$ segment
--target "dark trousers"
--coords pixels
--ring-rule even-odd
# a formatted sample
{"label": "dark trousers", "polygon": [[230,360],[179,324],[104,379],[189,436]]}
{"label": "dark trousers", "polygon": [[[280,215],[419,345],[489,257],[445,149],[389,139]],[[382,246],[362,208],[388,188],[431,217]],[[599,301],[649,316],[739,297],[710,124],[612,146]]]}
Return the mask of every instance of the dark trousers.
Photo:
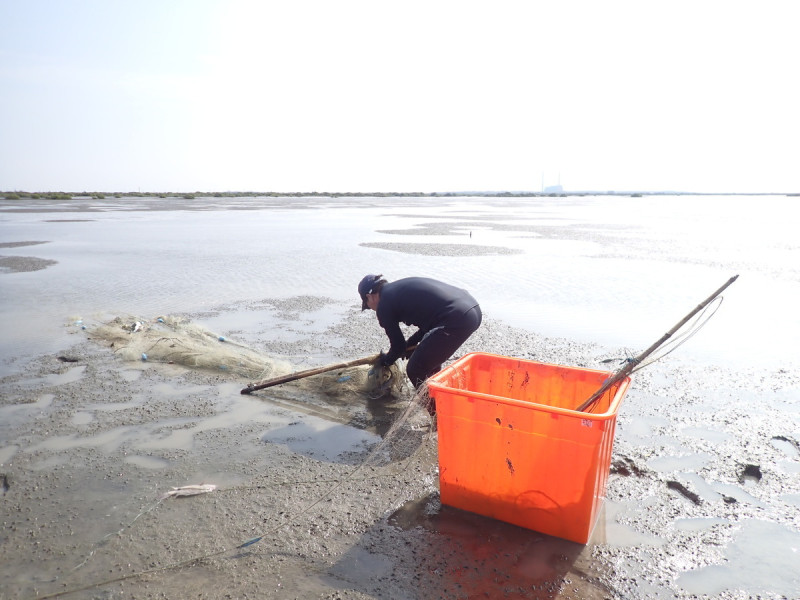
{"label": "dark trousers", "polygon": [[482,314],[479,306],[475,306],[461,316],[449,319],[447,323],[433,328],[424,336],[413,353],[406,366],[406,372],[415,388],[419,388],[426,379],[441,370],[443,363],[453,355],[456,351],[482,323]]}

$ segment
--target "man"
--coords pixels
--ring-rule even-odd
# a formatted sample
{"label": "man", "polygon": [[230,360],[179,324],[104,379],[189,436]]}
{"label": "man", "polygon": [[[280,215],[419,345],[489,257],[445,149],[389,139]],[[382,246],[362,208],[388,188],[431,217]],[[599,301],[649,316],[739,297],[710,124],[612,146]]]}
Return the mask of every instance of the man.
{"label": "man", "polygon": [[[399,357],[410,358],[405,371],[417,390],[426,379],[440,370],[442,366],[481,324],[482,314],[478,303],[467,291],[430,278],[414,277],[388,282],[379,275],[367,275],[359,282],[358,291],[362,300],[362,311],[368,308],[375,311],[379,323],[384,329],[390,342],[390,350],[386,353],[381,353],[380,364],[386,366],[392,365]],[[406,341],[400,327],[400,322],[418,327],[417,331]],[[435,407],[428,407],[431,414],[435,414]]]}

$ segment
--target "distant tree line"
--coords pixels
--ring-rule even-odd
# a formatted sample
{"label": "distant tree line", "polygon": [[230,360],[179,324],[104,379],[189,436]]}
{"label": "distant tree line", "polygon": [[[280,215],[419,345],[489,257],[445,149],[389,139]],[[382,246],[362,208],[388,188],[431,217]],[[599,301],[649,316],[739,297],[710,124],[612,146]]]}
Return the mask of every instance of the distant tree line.
{"label": "distant tree line", "polygon": [[205,197],[224,198],[253,197],[453,197],[466,196],[521,197],[533,196],[554,197],[564,197],[572,195],[581,195],[581,193],[552,193],[520,191],[516,192],[315,192],[256,192],[252,191],[240,192],[195,192],[191,193],[179,192],[116,192],[112,193],[102,192],[82,192],[76,193],[54,192],[45,192],[33,193],[22,191],[0,192],[0,196],[8,200],[31,199],[42,199],[65,200],[76,198],[84,198],[103,199],[107,197],[121,198],[126,197],[147,197],[192,199]]}
{"label": "distant tree line", "polygon": [[494,197],[564,197],[587,196],[629,196],[633,197],[673,195],[739,195],[743,196],[764,195],[778,195],[797,196],[797,193],[781,193],[777,192],[757,193],[739,193],[733,192],[709,193],[666,191],[589,191],[559,192],[509,191],[492,192],[488,191],[434,192],[280,192],[257,192],[253,191],[233,192],[121,192],[89,192],[85,191],[77,193],[53,192],[32,193],[23,191],[14,191],[4,192],[0,191],[0,197],[9,200],[35,199],[68,200],[75,198],[103,199],[107,197],[121,198],[126,197],[173,198],[193,199],[201,198],[280,197],[432,197],[473,197],[477,196]]}

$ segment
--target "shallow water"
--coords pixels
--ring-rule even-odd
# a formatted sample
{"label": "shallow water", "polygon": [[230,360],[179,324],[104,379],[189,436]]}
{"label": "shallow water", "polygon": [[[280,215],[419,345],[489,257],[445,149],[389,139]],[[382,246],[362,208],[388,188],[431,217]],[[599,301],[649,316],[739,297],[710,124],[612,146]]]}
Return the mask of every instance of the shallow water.
{"label": "shallow water", "polygon": [[[733,275],[741,276],[726,293],[720,310],[680,352],[694,358],[748,365],[796,364],[794,343],[800,336],[800,249],[791,220],[794,199],[786,197],[695,196],[630,198],[601,196],[576,198],[259,198],[237,199],[108,199],[101,201],[24,201],[0,201],[0,256],[34,257],[57,262],[34,272],[0,272],[0,353],[5,371],[15,359],[63,348],[79,320],[89,323],[111,315],[128,314],[149,318],[166,313],[206,313],[215,330],[248,331],[253,319],[270,317],[255,312],[215,321],[213,311],[228,304],[306,295],[327,296],[340,304],[329,319],[356,302],[355,284],[366,272],[380,272],[390,279],[427,274],[468,288],[482,304],[484,314],[542,334],[629,348],[635,353],[645,349]],[[425,254],[419,248],[433,244],[458,245],[464,252],[456,256]],[[8,247],[8,243],[35,242],[44,244]]]}
{"label": "shallow water", "polygon": [[795,597],[800,589],[800,572],[797,568],[798,562],[797,534],[784,526],[760,520],[748,520],[742,524],[737,540],[725,550],[725,564],[708,566],[681,575],[678,581],[683,588],[693,594],[714,596],[732,587],[752,594],[756,597],[766,589],[775,594],[781,594],[787,598]]}

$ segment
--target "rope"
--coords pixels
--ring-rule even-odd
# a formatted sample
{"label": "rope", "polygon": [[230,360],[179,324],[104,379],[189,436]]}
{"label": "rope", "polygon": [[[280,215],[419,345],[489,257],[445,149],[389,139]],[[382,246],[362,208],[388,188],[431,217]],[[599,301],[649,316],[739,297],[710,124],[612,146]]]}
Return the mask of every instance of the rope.
{"label": "rope", "polygon": [[[662,353],[649,360],[638,365],[630,372],[632,374],[662,359],[676,350],[700,331],[716,313],[719,309],[723,300],[723,296],[719,296],[706,306],[692,321],[688,326],[685,332],[673,337],[662,346]],[[706,314],[713,306],[713,311],[706,316]],[[628,361],[633,362],[635,359],[629,357]]]}
{"label": "rope", "polygon": [[[634,363],[642,361],[671,339],[675,347],[647,363],[634,367],[624,366],[606,380],[602,386],[587,400],[577,407],[577,411],[584,411],[594,406],[602,395],[612,384],[662,358],[681,345],[698,331],[718,309],[722,298],[720,294],[729,286],[738,279],[739,274],[730,279],[711,296],[701,303],[658,340],[633,360]],[[672,336],[685,327],[699,312],[699,317],[695,318],[695,323],[687,333],[677,337]],[[698,326],[699,318],[706,314],[709,306],[717,299],[717,308]]]}
{"label": "rope", "polygon": [[[705,307],[692,321],[685,332],[677,336],[673,337],[662,345],[662,353],[648,361],[637,364],[637,360],[634,356],[629,356],[623,359],[607,359],[601,362],[610,363],[619,360],[619,364],[622,365],[634,363],[636,365],[631,369],[630,374],[635,373],[662,359],[676,350],[700,331],[708,322],[712,318],[719,308],[724,297],[720,296],[712,303]],[[707,316],[705,315],[713,305],[713,312]]]}

